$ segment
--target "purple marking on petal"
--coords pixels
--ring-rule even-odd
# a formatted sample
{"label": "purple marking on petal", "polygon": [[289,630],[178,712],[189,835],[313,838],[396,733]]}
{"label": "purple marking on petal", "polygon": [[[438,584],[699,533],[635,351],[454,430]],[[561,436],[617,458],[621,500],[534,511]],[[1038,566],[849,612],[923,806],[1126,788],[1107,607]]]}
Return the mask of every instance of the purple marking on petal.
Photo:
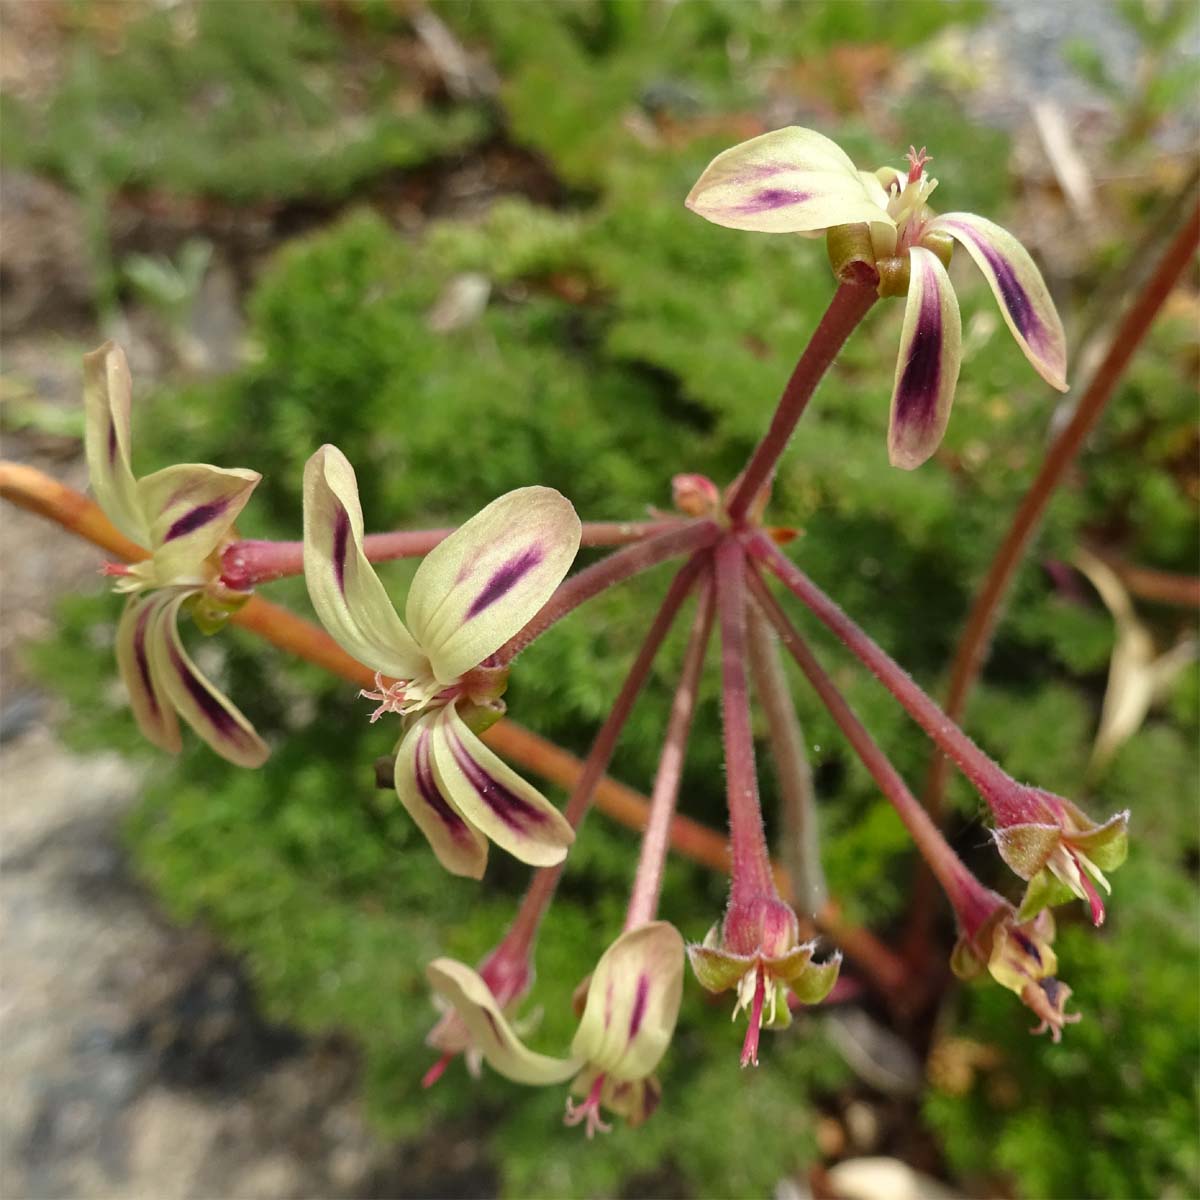
{"label": "purple marking on petal", "polygon": [[636,1037],[644,1017],[648,999],[650,978],[644,973],[640,973],[638,978],[636,994],[630,1020],[629,1036],[630,1040]]}
{"label": "purple marking on petal", "polygon": [[114,422],[110,420],[109,424],[108,441],[107,449],[109,460],[111,465],[115,465],[117,458],[119,447],[116,426]]}
{"label": "purple marking on petal", "polygon": [[176,538],[193,532],[221,516],[229,508],[230,498],[226,497],[196,507],[179,518],[172,524],[163,541],[170,542]]}
{"label": "purple marking on petal", "polygon": [[1042,957],[1034,942],[1016,929],[1010,931],[1013,938],[1025,953],[1029,955],[1040,967],[1042,963]]}
{"label": "purple marking on petal", "polygon": [[339,507],[335,522],[333,544],[333,562],[339,590],[345,594],[345,573],[350,525],[349,517],[344,508]]}
{"label": "purple marking on petal", "polygon": [[803,203],[811,199],[812,193],[793,189],[767,188],[758,192],[750,199],[741,204],[731,207],[730,211],[744,215],[751,215],[772,210],[790,205]]}
{"label": "purple marking on petal", "polygon": [[480,798],[507,827],[524,834],[531,828],[542,825],[547,820],[547,816],[494,778],[473,758],[454,731],[450,730],[448,734],[448,743],[456,763]]}
{"label": "purple marking on petal", "polygon": [[456,840],[469,840],[470,834],[466,824],[446,802],[439,789],[431,768],[430,755],[430,733],[423,729],[417,732],[417,742],[414,755],[414,775],[418,791],[422,798]]}
{"label": "purple marking on petal", "polygon": [[1045,330],[1024,287],[1020,282],[1010,262],[992,246],[977,236],[971,227],[952,223],[954,229],[958,230],[963,237],[969,237],[978,248],[994,272],[1003,303],[1021,335],[1030,343],[1043,341]]}
{"label": "purple marking on petal", "polygon": [[610,977],[607,983],[605,995],[605,1004],[604,1027],[606,1031],[610,1026],[612,1017],[614,980]]}
{"label": "purple marking on petal", "polygon": [[897,424],[908,428],[916,424],[928,427],[936,418],[936,404],[941,374],[941,353],[943,341],[942,313],[936,289],[929,287],[922,297],[920,311],[906,364],[897,389]]}
{"label": "purple marking on petal", "polygon": [[489,607],[506,594],[531,570],[541,563],[544,557],[544,550],[540,544],[535,544],[511,558],[496,570],[488,582],[475,598],[467,612],[465,619],[469,620]]}
{"label": "purple marking on petal", "polygon": [[160,717],[160,709],[156,692],[152,678],[145,643],[148,622],[152,614],[152,605],[146,604],[138,616],[133,638],[134,656],[151,711],[156,720]]}
{"label": "purple marking on petal", "polygon": [[221,705],[188,667],[178,650],[172,645],[170,651],[171,661],[191,698],[201,710],[209,722],[222,736],[232,740],[242,740],[243,732],[238,724],[227,710]]}

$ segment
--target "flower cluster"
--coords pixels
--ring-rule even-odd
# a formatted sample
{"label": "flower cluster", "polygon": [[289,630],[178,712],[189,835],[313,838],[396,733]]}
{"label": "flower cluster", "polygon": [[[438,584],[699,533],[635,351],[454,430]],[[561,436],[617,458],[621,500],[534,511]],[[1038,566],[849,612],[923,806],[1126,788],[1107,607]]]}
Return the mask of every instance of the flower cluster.
{"label": "flower cluster", "polygon": [[[638,1125],[660,1102],[659,1069],[678,1019],[686,960],[704,989],[735,994],[733,1013],[748,1015],[740,1063],[758,1065],[762,1028],[783,1029],[797,1008],[825,1003],[840,975],[842,952],[820,949],[813,932],[831,927],[821,883],[794,876],[789,889],[818,911],[795,911],[768,852],[759,798],[749,696],[751,680],[769,715],[770,741],[781,769],[794,771],[800,738],[779,657],[787,649],[900,817],[950,899],[960,930],[952,965],[964,978],[986,973],[1018,995],[1057,1041],[1071,990],[1058,980],[1049,907],[1079,896],[1098,925],[1105,915],[1098,891],[1126,855],[1127,812],[1098,825],[1069,800],[1014,782],[778,547],[789,539],[761,525],[776,463],[823,370],[878,296],[907,296],[887,439],[892,463],[912,469],[934,453],[945,429],[962,359],[959,309],[946,269],[953,243],[963,246],[988,280],[1021,350],[1048,384],[1066,388],[1063,329],[1037,267],[1013,237],[981,216],[931,211],[927,154],[910,150],[908,168],[860,172],[836,145],[813,131],[785,128],[725,151],[705,170],[687,200],[689,208],[721,226],[770,233],[826,233],[839,289],[763,439],[741,474],[724,490],[702,475],[682,472],[671,481],[677,513],[643,525],[582,526],[570,501],[549,487],[523,486],[494,500],[454,531],[367,536],[354,468],[334,445],[318,448],[304,470],[302,543],[240,543],[232,526],[260,478],[254,472],[194,464],[169,467],[136,481],[130,469],[130,379],[124,355],[111,344],[86,357],[87,457],[99,506],[146,557],[108,570],[127,599],[117,636],[117,658],[138,723],[155,745],[179,749],[178,715],[232,762],[259,766],[268,751],[241,713],[199,673],[178,638],[181,613],[210,634],[247,603],[253,585],[303,570],[313,608],[329,635],[362,666],[371,720],[399,722],[388,773],[400,801],[447,872],[476,879],[485,873],[490,842],[537,869],[511,927],[477,969],[444,957],[426,972],[443,1014],[427,1040],[442,1056],[424,1078],[430,1085],[459,1054],[525,1085],[570,1084],[566,1122],[604,1131],[606,1111]],[[528,1047],[516,1011],[532,985],[535,940],[578,828],[660,644],[690,598],[696,599],[692,631],[668,725],[623,929],[577,991],[579,1024],[567,1054],[557,1058]],[[522,648],[603,589],[672,557],[684,559],[562,812],[498,756],[484,738],[503,713],[508,672]],[[1028,886],[1019,909],[982,885],[962,863],[823,669],[767,583],[773,577],[844,642],[976,787],[991,810],[999,855]],[[691,944],[658,914],[661,879],[702,670],[714,629],[718,631],[732,876],[729,905],[703,941]],[[412,553],[423,553],[400,618],[373,564]],[[624,547],[568,578],[582,541]],[[869,985],[873,974],[860,942],[846,952]],[[893,976],[904,962],[878,947]],[[812,830],[812,813],[794,823]]]}

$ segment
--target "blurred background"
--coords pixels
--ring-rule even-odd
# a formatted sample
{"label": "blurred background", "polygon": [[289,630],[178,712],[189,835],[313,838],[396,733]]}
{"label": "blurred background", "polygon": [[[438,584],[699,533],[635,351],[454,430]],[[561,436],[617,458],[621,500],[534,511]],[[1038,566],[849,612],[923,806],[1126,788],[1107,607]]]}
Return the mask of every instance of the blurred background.
{"label": "blurred background", "polygon": [[[901,305],[880,306],[851,341],[785,457],[770,519],[804,530],[791,551],[922,682],[939,694],[971,596],[1044,452],[1105,348],[1115,315],[1147,276],[1184,212],[1197,168],[1197,7],[1189,0],[735,2],[632,0],[490,3],[3,0],[0,416],[5,454],[82,488],[80,354],[111,335],[127,346],[134,374],[136,473],[182,459],[256,468],[266,476],[240,526],[244,536],[298,537],[300,471],[316,445],[334,439],[357,466],[370,527],[452,524],[506,489],[537,481],[565,490],[586,520],[637,517],[668,504],[676,470],[729,479],[747,456],[832,288],[821,243],[724,231],[686,213],[681,200],[713,153],[766,129],[800,123],[834,136],[863,167],[901,163],[909,143],[930,148],[940,208],[983,212],[1017,234],[1039,261],[1067,326],[1075,392],[1060,398],[1028,368],[971,264],[955,260],[967,353],[950,430],[936,458],[914,474],[888,468],[884,439]],[[916,1020],[862,986],[766,1040],[760,1069],[739,1071],[740,1031],[689,982],[656,1116],[591,1143],[559,1124],[564,1094],[468,1077],[460,1062],[422,1092],[432,1008],[420,971],[439,952],[474,962],[504,929],[527,873],[498,853],[482,885],[448,878],[371,776],[393,733],[370,726],[350,687],[232,630],[193,649],[275,747],[262,771],[231,769],[191,736],[174,762],[141,742],[116,679],[111,645],[119,604],[97,575],[101,552],[8,507],[2,511],[4,1091],[0,1191],[10,1197],[813,1196],[1187,1197],[1200,1194],[1195,1094],[1200,1045],[1197,876],[1198,298],[1194,268],[1171,298],[1062,489],[1019,577],[966,726],[1014,775],[1070,795],[1096,816],[1130,807],[1132,846],[1102,931],[1086,925],[1081,904],[1060,911],[1059,966],[1084,1017],[1057,1046],[1029,1036],[1030,1014],[996,985],[959,986],[944,968],[954,931],[942,906],[930,955],[936,1006]],[[915,860],[900,824],[798,677],[831,891],[848,917],[900,946]],[[582,753],[620,683],[665,580],[661,571],[596,601],[524,654],[507,698],[522,722]],[[577,845],[538,950],[539,1048],[560,1049],[573,1027],[569,995],[619,928],[637,849],[633,834],[596,814]],[[837,681],[914,787],[924,779],[930,748],[878,684],[806,621]],[[682,647],[673,639],[612,764],[615,777],[648,788]],[[717,702],[708,678],[680,804],[692,818],[723,826]],[[696,940],[723,911],[724,879],[673,859],[662,913]],[[954,779],[949,834],[972,867],[1012,898],[974,794]],[[307,613],[303,587],[291,580],[264,592]],[[401,596],[412,566],[383,569]],[[770,822],[776,784],[762,768]]]}

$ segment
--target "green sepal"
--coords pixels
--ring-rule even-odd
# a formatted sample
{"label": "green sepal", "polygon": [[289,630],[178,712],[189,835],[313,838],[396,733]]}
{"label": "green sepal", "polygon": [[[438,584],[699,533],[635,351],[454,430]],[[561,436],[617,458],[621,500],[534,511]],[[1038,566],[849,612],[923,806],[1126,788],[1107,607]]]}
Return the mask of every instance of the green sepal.
{"label": "green sepal", "polygon": [[1045,868],[1047,862],[1062,841],[1063,831],[1058,824],[1031,823],[1004,826],[995,830],[995,838],[998,850],[1005,862],[1017,875],[1026,880],[1030,880]]}
{"label": "green sepal", "polygon": [[1046,867],[1030,879],[1017,916],[1018,923],[1023,923],[1031,919],[1045,909],[1070,902],[1076,899],[1075,893]]}

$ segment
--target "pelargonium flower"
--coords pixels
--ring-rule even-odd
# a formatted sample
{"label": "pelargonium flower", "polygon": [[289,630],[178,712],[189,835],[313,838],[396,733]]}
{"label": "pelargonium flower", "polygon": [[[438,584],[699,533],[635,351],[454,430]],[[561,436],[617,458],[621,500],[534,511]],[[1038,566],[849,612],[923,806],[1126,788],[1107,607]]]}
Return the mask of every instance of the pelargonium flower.
{"label": "pelargonium flower", "polygon": [[1045,908],[1078,897],[1089,905],[1093,924],[1103,924],[1105,909],[1096,885],[1111,893],[1111,886],[1103,872],[1114,870],[1124,862],[1128,849],[1128,810],[1115,814],[1102,824],[1096,823],[1070,801],[1040,788],[1018,788],[1015,796],[993,800],[992,805],[996,817],[995,840],[1002,858],[1028,885],[1019,914],[1024,921]]}
{"label": "pelargonium flower", "polygon": [[818,1004],[827,996],[838,978],[841,960],[840,951],[823,963],[813,963],[815,942],[799,943],[798,925],[794,912],[779,899],[762,898],[755,904],[731,907],[722,924],[711,928],[703,943],[686,947],[693,970],[702,987],[717,994],[735,987],[737,996],[732,1019],[745,1009],[749,1021],[740,1065],[758,1065],[758,1047],[761,1028],[785,1029],[791,1022],[789,991],[803,1004]]}
{"label": "pelargonium flower", "polygon": [[809,234],[832,230],[850,235],[830,244],[835,255],[852,246],[856,256],[872,261],[879,275],[879,295],[907,295],[892,401],[888,444],[891,463],[911,470],[937,450],[947,425],[961,362],[961,319],[957,300],[946,269],[954,240],[963,246],[987,279],[1010,331],[1034,369],[1055,389],[1067,391],[1065,339],[1061,323],[1042,277],[1028,252],[1010,233],[983,217],[959,211],[936,216],[927,203],[938,182],[926,175],[926,153],[910,150],[908,171],[886,166],[873,173],[858,170],[836,143],[814,131],[791,126],[756,137],[719,154],[700,177],[685,202],[692,211],[718,225],[757,232]]}
{"label": "pelargonium flower", "polygon": [[537,1086],[560,1084],[574,1077],[570,1088],[584,1103],[567,1102],[566,1124],[584,1123],[589,1137],[608,1128],[601,1116],[602,1107],[622,1117],[633,1127],[653,1114],[662,1092],[654,1073],[673,1035],[682,995],[684,948],[682,937],[668,922],[654,921],[624,932],[601,956],[588,984],[582,1016],[568,1057],[556,1058],[532,1051],[519,1039],[486,983],[467,965],[443,957],[428,965],[427,976],[434,989],[453,1006],[470,1031],[475,1046],[493,1069],[515,1082]]}
{"label": "pelargonium flower", "polygon": [[990,917],[971,938],[961,937],[950,961],[956,976],[968,980],[977,977],[985,968],[995,981],[1015,993],[1039,1017],[1039,1023],[1031,1032],[1036,1035],[1049,1031],[1055,1044],[1061,1040],[1063,1025],[1079,1022],[1082,1013],[1065,1013],[1065,1006],[1073,990],[1056,978],[1058,962],[1051,945],[1056,931],[1052,915],[1047,909],[1032,920],[1024,921],[1006,904],[998,904]]}
{"label": "pelargonium flower", "polygon": [[109,341],[84,357],[85,449],[91,485],[101,509],[121,532],[150,554],[146,560],[130,565],[109,564],[105,572],[115,578],[114,590],[129,595],[116,635],[117,662],[142,734],[160,748],[176,754],[181,747],[179,715],[219,754],[238,765],[253,767],[263,763],[269,751],[242,713],[199,671],[182,644],[177,626],[180,613],[188,612],[204,632],[214,632],[249,596],[226,589],[220,582],[219,551],[261,477],[257,472],[198,464],[173,465],[136,480],[131,471],[131,376],[121,347]]}
{"label": "pelargonium flower", "polygon": [[540,867],[561,861],[574,836],[570,825],[546,798],[498,758],[476,735],[503,711],[498,702],[505,676],[484,662],[535,615],[567,573],[581,540],[581,525],[570,502],[550,487],[522,487],[495,500],[429,552],[418,568],[406,599],[406,624],[399,618],[363,549],[364,526],[354,469],[338,448],[326,444],[309,459],[304,476],[304,566],[309,595],[322,624],[346,651],[376,672],[377,691],[362,693],[380,703],[371,720],[393,711],[406,721],[395,759],[394,782],[399,799],[427,839],[439,860],[451,873],[478,878],[486,868],[488,839],[523,861]]}

